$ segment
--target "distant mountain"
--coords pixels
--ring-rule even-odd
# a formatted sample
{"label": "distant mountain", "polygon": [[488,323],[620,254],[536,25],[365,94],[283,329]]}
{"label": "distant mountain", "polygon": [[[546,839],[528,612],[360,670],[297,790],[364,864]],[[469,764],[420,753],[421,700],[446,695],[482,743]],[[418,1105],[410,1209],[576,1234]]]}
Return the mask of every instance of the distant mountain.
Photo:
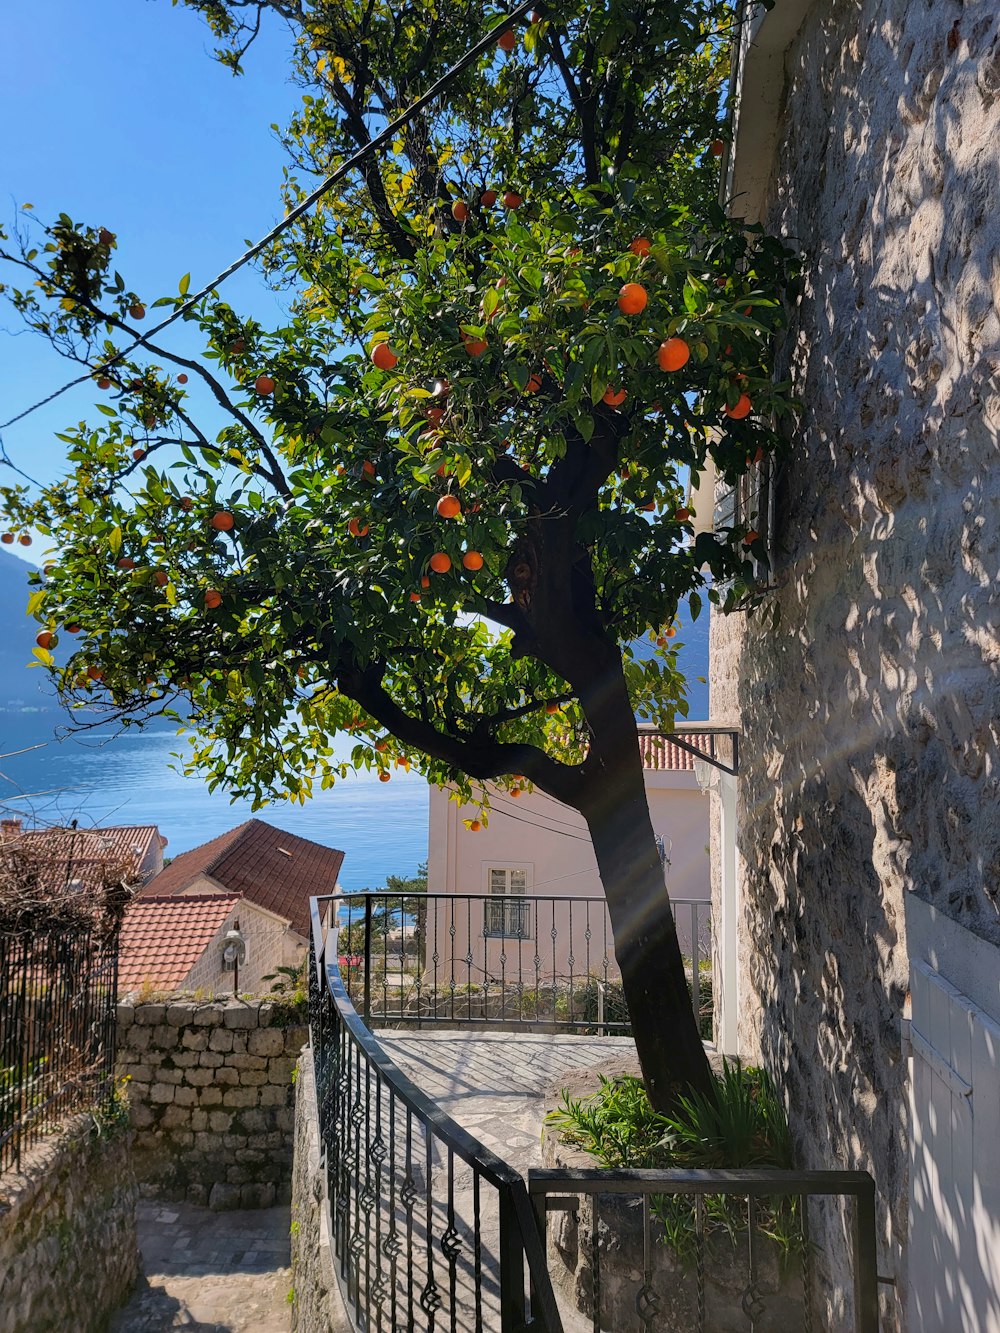
{"label": "distant mountain", "polygon": [[32,668],[27,665],[33,661],[32,651],[39,624],[25,614],[30,590],[27,578],[33,567],[0,548],[0,667],[0,708],[4,713],[43,710],[54,711],[58,708],[46,671],[39,666]]}

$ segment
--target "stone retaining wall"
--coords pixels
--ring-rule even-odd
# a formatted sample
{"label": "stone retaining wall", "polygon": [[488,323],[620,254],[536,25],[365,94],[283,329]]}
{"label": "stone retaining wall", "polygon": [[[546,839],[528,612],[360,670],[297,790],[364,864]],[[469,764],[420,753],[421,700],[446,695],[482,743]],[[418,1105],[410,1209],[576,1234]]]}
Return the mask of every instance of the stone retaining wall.
{"label": "stone retaining wall", "polygon": [[296,1088],[291,1243],[293,1296],[292,1307],[292,1328],[295,1333],[348,1333],[352,1326],[345,1315],[336,1279],[329,1229],[326,1221],[324,1180],[321,1168],[318,1111],[311,1054],[307,1050],[300,1059]]}
{"label": "stone retaining wall", "polygon": [[0,1176],[0,1333],[100,1333],[112,1313],[125,1302],[140,1271],[135,1229],[136,1182],[131,1163],[128,1135],[121,1130],[99,1138],[90,1115],[76,1118],[61,1135],[45,1142],[25,1157],[21,1172]]}
{"label": "stone retaining wall", "polygon": [[296,1010],[273,1001],[203,1003],[175,1002],[118,1006],[119,1073],[130,1077],[129,1093],[135,1138],[135,1168],[143,1193],[168,1199],[178,1199],[215,1208],[264,1207],[290,1199],[293,1143],[294,1064],[309,1035]]}

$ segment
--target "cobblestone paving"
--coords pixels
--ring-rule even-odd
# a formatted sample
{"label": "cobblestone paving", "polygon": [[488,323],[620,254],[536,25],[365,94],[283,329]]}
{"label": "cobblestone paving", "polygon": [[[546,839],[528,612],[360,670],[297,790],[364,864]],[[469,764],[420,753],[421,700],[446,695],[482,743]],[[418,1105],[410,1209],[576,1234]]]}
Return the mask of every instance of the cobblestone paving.
{"label": "cobblestone paving", "polygon": [[110,1333],[157,1333],[161,1330],[185,1328],[203,1333],[289,1333],[290,1311],[287,1298],[290,1287],[290,1214],[288,1208],[218,1212],[186,1204],[140,1201],[137,1211],[138,1236],[145,1271],[128,1305],[113,1320]]}

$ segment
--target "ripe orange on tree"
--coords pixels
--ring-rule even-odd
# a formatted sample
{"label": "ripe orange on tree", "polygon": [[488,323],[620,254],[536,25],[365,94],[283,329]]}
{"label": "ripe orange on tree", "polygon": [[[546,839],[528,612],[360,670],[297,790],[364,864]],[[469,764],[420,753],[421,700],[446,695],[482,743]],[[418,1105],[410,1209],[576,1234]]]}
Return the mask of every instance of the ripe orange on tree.
{"label": "ripe orange on tree", "polygon": [[536,393],[540,390],[542,383],[541,376],[537,373],[531,373],[525,387],[525,391],[530,394]]}
{"label": "ripe orange on tree", "polygon": [[99,231],[98,236],[98,242],[101,246],[110,247],[116,240],[115,234],[106,228],[102,227]]}
{"label": "ripe orange on tree", "polygon": [[759,540],[760,535],[756,530],[751,530],[743,537],[743,545],[746,547],[750,547],[755,541]]}
{"label": "ripe orange on tree", "polygon": [[32,538],[27,534],[22,534],[19,538],[19,544],[26,547],[32,545]]}
{"label": "ripe orange on tree", "polygon": [[618,407],[625,401],[627,394],[624,389],[615,389],[609,385],[606,389],[602,399],[605,404],[614,408]]}
{"label": "ripe orange on tree", "polygon": [[254,384],[255,390],[260,396],[267,396],[273,393],[275,386],[275,382],[273,378],[266,374],[261,374],[256,379]]}
{"label": "ripe orange on tree", "polygon": [[482,554],[477,551],[470,551],[463,553],[462,563],[465,569],[475,572],[479,570],[483,567],[484,561]]}
{"label": "ripe orange on tree", "polygon": [[456,200],[452,205],[451,212],[454,219],[460,223],[466,221],[469,215],[468,205],[462,200]]}
{"label": "ripe orange on tree", "polygon": [[506,191],[503,197],[503,206],[509,210],[515,210],[521,207],[523,203],[523,197],[519,194],[513,191]]}
{"label": "ripe orange on tree", "polygon": [[430,407],[426,409],[425,414],[428,420],[435,424],[443,418],[444,413],[444,409],[436,407]]}
{"label": "ripe orange on tree", "polygon": [[379,369],[383,371],[390,371],[398,364],[398,358],[387,343],[378,343],[372,348],[371,357],[372,363]]}
{"label": "ripe orange on tree", "polygon": [[362,464],[362,474],[368,481],[376,477],[376,470],[374,464],[369,460],[365,460]]}
{"label": "ripe orange on tree", "polygon": [[452,567],[452,562],[450,556],[444,552],[436,552],[430,558],[429,563],[430,567],[434,572],[443,574],[448,572]]}
{"label": "ripe orange on tree", "polygon": [[182,385],[186,384],[188,381],[188,376],[184,373],[182,373],[177,375],[177,382]]}
{"label": "ripe orange on tree", "polygon": [[467,334],[463,331],[461,336],[467,353],[470,357],[477,358],[481,356],[488,349],[488,343],[484,340],[474,338]]}
{"label": "ripe orange on tree", "polygon": [[752,404],[748,394],[744,392],[740,394],[736,404],[731,407],[727,405],[724,410],[726,415],[734,420],[741,420],[747,417],[750,413],[752,409]]}
{"label": "ripe orange on tree", "polygon": [[384,782],[388,782],[391,776],[388,772],[384,771],[379,773],[379,781]]}
{"label": "ripe orange on tree", "polygon": [[140,461],[146,456],[147,451],[142,448],[135,448],[132,453],[133,460]]}
{"label": "ripe orange on tree", "polygon": [[158,570],[154,572],[153,578],[156,585],[161,587],[166,586],[169,580],[167,573],[161,570]]}
{"label": "ripe orange on tree", "polygon": [[550,715],[556,714],[559,710],[559,705],[553,701],[546,704],[546,713]]}
{"label": "ripe orange on tree", "polygon": [[97,381],[97,387],[102,390],[108,390],[111,386],[111,381],[107,376],[102,376]]}
{"label": "ripe orange on tree", "polygon": [[65,626],[66,631],[73,634],[79,633],[81,628],[80,625],[74,622],[75,623],[70,623]]}
{"label": "ripe orange on tree", "polygon": [[649,501],[649,502],[638,507],[643,511],[650,512],[654,511],[656,506],[654,501]]}
{"label": "ripe orange on tree", "polygon": [[629,246],[630,251],[638,257],[643,258],[650,253],[651,247],[651,242],[646,236],[638,236],[632,240]]}
{"label": "ripe orange on tree", "polygon": [[212,517],[209,524],[218,531],[229,531],[234,527],[235,521],[233,514],[227,511],[218,511]]}
{"label": "ripe orange on tree", "polygon": [[421,588],[426,590],[430,588],[431,584],[430,580],[428,576],[425,575],[420,578],[420,584]]}
{"label": "ripe orange on tree", "polygon": [[193,508],[193,501],[191,497],[187,496],[181,496],[178,502],[182,510],[189,511]]}
{"label": "ripe orange on tree", "polygon": [[132,571],[135,567],[135,562],[131,558],[126,556],[118,559],[117,564],[118,568],[125,571]]}
{"label": "ripe orange on tree", "polygon": [[690,510],[685,507],[681,507],[676,510],[674,516],[677,522],[685,522],[689,520],[691,516]]}
{"label": "ripe orange on tree", "polygon": [[43,630],[36,635],[36,644],[41,648],[47,650],[54,646],[56,641],[56,637],[52,632]]}
{"label": "ripe orange on tree", "polygon": [[516,42],[516,37],[514,31],[509,29],[502,33],[497,42],[498,47],[506,53],[510,53],[514,49]]}
{"label": "ripe orange on tree", "polygon": [[620,290],[617,303],[620,311],[626,315],[635,315],[641,313],[647,305],[648,297],[645,289],[640,283],[625,283]]}
{"label": "ripe orange on tree", "polygon": [[441,497],[436,504],[436,510],[439,516],[446,519],[458,517],[461,513],[461,504],[457,497],[451,494],[448,494]]}
{"label": "ripe orange on tree", "polygon": [[354,516],[348,521],[348,531],[351,536],[357,538],[366,536],[369,531],[369,525],[365,523],[358,517]]}
{"label": "ripe orange on tree", "polygon": [[717,138],[710,143],[709,150],[712,156],[721,157],[725,150],[725,144],[723,140]]}
{"label": "ripe orange on tree", "polygon": [[480,196],[480,203],[483,208],[490,208],[495,204],[498,196],[497,191],[490,188],[483,190]]}
{"label": "ripe orange on tree", "polygon": [[222,602],[222,597],[220,592],[213,589],[208,589],[204,596],[204,602],[207,609],[216,609]]}
{"label": "ripe orange on tree", "polygon": [[657,359],[660,369],[670,372],[679,370],[685,366],[690,358],[690,349],[685,340],[679,337],[671,337],[660,344],[657,354]]}
{"label": "ripe orange on tree", "polygon": [[14,533],[7,532],[0,535],[0,540],[5,544],[13,544],[15,540]]}
{"label": "ripe orange on tree", "polygon": [[92,665],[87,668],[87,675],[91,680],[98,681],[103,679],[104,674],[100,667]]}
{"label": "ripe orange on tree", "polygon": [[409,595],[409,600],[412,602],[420,602],[421,596],[419,592],[412,591]]}
{"label": "ripe orange on tree", "polygon": [[469,830],[473,832],[479,832],[482,826],[480,820],[472,820],[469,824]]}
{"label": "ripe orange on tree", "polygon": [[130,316],[135,320],[140,320],[144,318],[146,312],[144,306],[137,302],[130,306],[129,311]]}

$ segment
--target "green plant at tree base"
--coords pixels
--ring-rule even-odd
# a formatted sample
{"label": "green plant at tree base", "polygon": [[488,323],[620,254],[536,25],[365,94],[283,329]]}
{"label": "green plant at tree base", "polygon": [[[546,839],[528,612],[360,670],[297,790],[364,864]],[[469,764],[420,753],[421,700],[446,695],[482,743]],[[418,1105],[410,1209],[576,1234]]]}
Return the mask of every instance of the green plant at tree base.
{"label": "green plant at tree base", "polygon": [[[133,722],[166,712],[197,733],[190,764],[238,796],[303,801],[352,771],[375,771],[384,780],[409,765],[489,810],[487,781],[511,792],[530,784],[583,813],[595,848],[644,1077],[656,1104],[666,1110],[677,1087],[711,1089],[646,802],[635,715],[669,729],[687,710],[673,632],[681,608],[745,609],[760,603],[767,548],[749,515],[695,535],[687,483],[710,463],[730,487],[789,448],[778,426],[794,414],[787,385],[774,382],[774,344],[795,269],[782,242],[727,216],[718,199],[724,91],[739,6],[729,0],[663,0],[654,6],[565,0],[484,53],[394,139],[290,226],[263,254],[264,274],[288,291],[288,319],[268,330],[213,291],[184,309],[188,341],[201,334],[201,357],[176,353],[169,337],[142,337],[147,305],[179,313],[190,289],[146,303],[114,267],[114,232],[61,217],[39,228],[24,213],[0,259],[16,276],[7,294],[28,323],[92,373],[101,396],[95,419],[66,429],[67,475],[34,498],[15,486],[2,490],[8,524],[48,533],[54,546],[28,603],[43,636],[35,652],[71,704]],[[239,71],[262,19],[280,15],[291,27],[303,104],[283,135],[292,159],[283,190],[288,207],[407,107],[485,35],[482,8],[451,0],[318,0],[310,5],[187,0],[213,27],[227,65]],[[698,491],[699,519],[712,499]]]}
{"label": "green plant at tree base", "polygon": [[[713,1096],[697,1092],[679,1098],[676,1111],[665,1115],[653,1109],[641,1081],[631,1076],[601,1077],[599,1092],[576,1100],[563,1091],[561,1105],[547,1115],[546,1122],[567,1145],[585,1151],[608,1169],[730,1169],[760,1167],[792,1169],[793,1156],[786,1116],[771,1079],[764,1070],[725,1060]],[[801,1253],[805,1244],[798,1196],[761,1198],[756,1205],[755,1227],[777,1243],[783,1262]],[[650,1207],[663,1226],[665,1242],[685,1260],[695,1257],[695,1202],[682,1195],[654,1195]],[[704,1195],[705,1235],[726,1233],[734,1243],[748,1225],[744,1200],[730,1195]]]}

